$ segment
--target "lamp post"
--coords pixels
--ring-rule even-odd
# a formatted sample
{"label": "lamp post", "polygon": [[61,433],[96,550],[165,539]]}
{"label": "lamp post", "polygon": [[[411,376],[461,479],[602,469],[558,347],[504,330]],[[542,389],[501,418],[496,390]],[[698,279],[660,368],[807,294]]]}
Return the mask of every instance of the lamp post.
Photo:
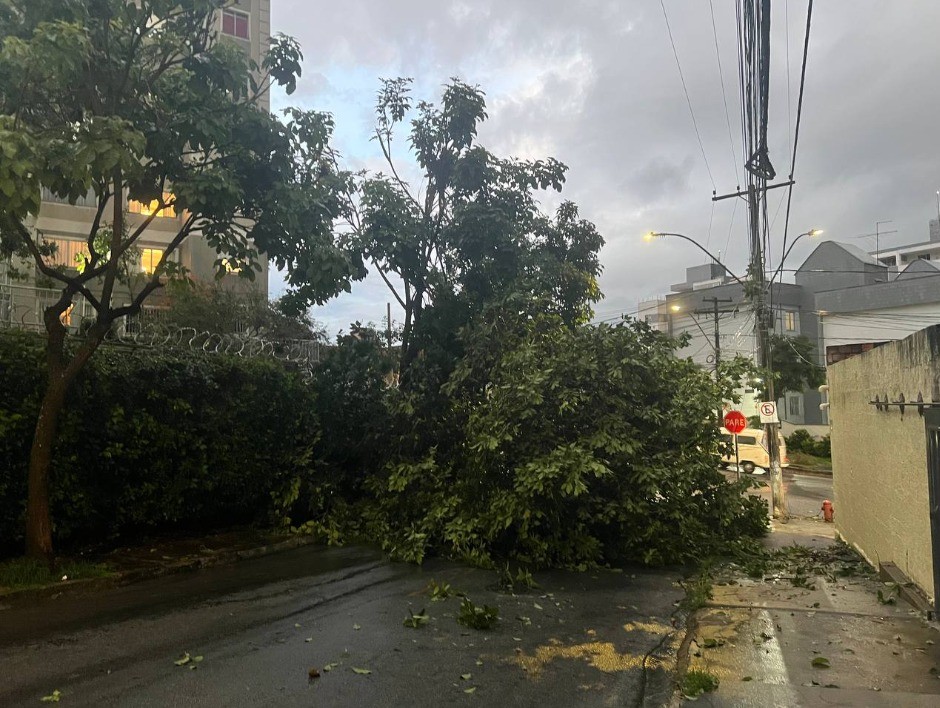
{"label": "lamp post", "polygon": [[799,240],[805,236],[809,236],[810,238],[814,238],[825,232],[821,229],[815,229],[799,234],[793,241],[782,256],[779,266],[771,278],[770,283],[772,285],[774,281],[781,273],[786,260],[793,248]]}
{"label": "lamp post", "polygon": [[[743,287],[745,295],[753,299],[759,348],[761,364],[767,371],[768,375],[766,389],[770,400],[774,400],[774,392],[772,372],[772,357],[769,347],[770,335],[773,331],[773,319],[766,316],[763,288],[750,288],[704,247],[694,239],[682,234],[667,232],[655,232],[651,231],[643,237],[647,242],[668,236],[678,237],[693,244],[717,263],[739,284]],[[777,424],[769,423],[764,426],[767,439],[771,482],[772,504],[775,514],[784,518],[788,515],[781,468]],[[797,242],[804,236],[814,237],[824,232],[819,229],[812,229],[799,235],[784,253],[780,263],[769,282],[771,289],[774,280],[781,272],[786,259]],[[748,276],[764,284],[763,272],[756,273],[752,272]]]}

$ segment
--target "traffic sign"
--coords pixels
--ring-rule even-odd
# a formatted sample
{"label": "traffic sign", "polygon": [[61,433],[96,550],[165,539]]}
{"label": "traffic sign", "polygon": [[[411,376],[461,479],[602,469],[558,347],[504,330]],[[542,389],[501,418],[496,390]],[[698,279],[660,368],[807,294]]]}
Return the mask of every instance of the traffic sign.
{"label": "traffic sign", "polygon": [[777,410],[775,402],[761,402],[759,405],[759,412],[762,425],[767,423],[774,424],[779,423],[779,419],[777,415]]}
{"label": "traffic sign", "polygon": [[724,417],[724,427],[731,433],[737,435],[745,429],[747,425],[747,421],[744,415],[738,411],[729,411]]}

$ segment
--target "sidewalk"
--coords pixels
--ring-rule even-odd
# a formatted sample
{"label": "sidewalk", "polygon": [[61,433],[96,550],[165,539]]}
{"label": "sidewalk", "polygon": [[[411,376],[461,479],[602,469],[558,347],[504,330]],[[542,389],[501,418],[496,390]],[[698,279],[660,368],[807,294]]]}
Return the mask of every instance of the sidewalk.
{"label": "sidewalk", "polygon": [[[709,673],[720,681],[718,689],[699,698],[696,705],[717,706],[817,706],[904,707],[940,705],[940,631],[898,598],[846,549],[835,542],[833,525],[811,520],[796,520],[776,526],[765,542],[784,561],[767,570],[762,579],[750,579],[741,570],[724,575],[714,586],[711,600],[691,621],[687,668]],[[882,605],[878,591],[893,601]]]}

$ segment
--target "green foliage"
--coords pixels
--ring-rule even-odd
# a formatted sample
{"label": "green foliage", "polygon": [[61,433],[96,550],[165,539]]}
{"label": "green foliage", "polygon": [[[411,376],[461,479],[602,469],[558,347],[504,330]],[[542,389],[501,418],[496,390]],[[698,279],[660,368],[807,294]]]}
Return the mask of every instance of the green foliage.
{"label": "green foliage", "polygon": [[709,568],[705,566],[696,573],[683,581],[682,585],[686,592],[686,594],[681,603],[682,608],[688,612],[693,612],[704,607],[712,597],[712,585]]}
{"label": "green foliage", "polygon": [[827,458],[831,458],[831,437],[827,435],[819,440],[814,439],[806,429],[797,429],[791,435],[786,438],[787,448],[788,453],[797,452],[802,452],[816,457]]}
{"label": "green foliage", "polygon": [[715,676],[705,671],[695,670],[689,670],[683,678],[681,686],[682,693],[686,698],[693,699],[698,697],[706,693],[715,691],[719,686],[719,679]]}
{"label": "green foliage", "polygon": [[292,340],[315,340],[325,343],[327,339],[325,330],[304,313],[298,315],[288,310],[286,303],[281,300],[269,301],[265,295],[252,290],[245,293],[240,293],[216,284],[209,285],[177,280],[168,286],[168,309],[161,311],[160,321],[168,326],[187,328],[219,334],[232,334],[245,332],[275,341]]}
{"label": "green foliage", "polygon": [[780,396],[787,392],[801,392],[809,388],[813,390],[826,382],[825,368],[816,363],[817,357],[815,346],[806,336],[790,337],[779,335],[771,335],[770,340],[772,367],[776,384],[775,393]]}
{"label": "green foliage", "polygon": [[[515,297],[462,330],[459,338],[464,354],[443,386],[427,383],[413,371],[413,390],[396,392],[396,449],[386,469],[368,482],[372,498],[363,514],[368,537],[382,538],[386,549],[418,561],[431,551],[490,568],[497,559],[512,559],[533,567],[560,566],[577,568],[628,561],[656,564],[680,562],[720,552],[737,537],[763,533],[767,513],[760,501],[746,496],[717,470],[720,436],[711,420],[714,401],[734,388],[731,381],[722,382],[722,390],[691,362],[674,358],[674,342],[639,322],[617,327],[566,326],[560,316],[543,314],[537,304]],[[439,374],[423,373],[431,383]]]}
{"label": "green foliage", "polygon": [[458,623],[471,629],[484,630],[492,629],[497,623],[499,619],[499,608],[487,605],[477,606],[469,598],[464,597],[462,601],[456,618]]}
{"label": "green foliage", "polygon": [[0,563],[0,589],[16,590],[34,587],[40,587],[68,580],[76,580],[106,577],[113,573],[106,565],[77,561],[67,561],[56,566],[55,571],[51,571],[48,563],[40,560],[25,558],[17,558]]}
{"label": "green foliage", "polygon": [[498,585],[502,590],[509,593],[524,592],[539,588],[538,584],[534,579],[528,568],[519,567],[514,576],[508,563],[501,569]]}
{"label": "green foliage", "polygon": [[[580,218],[575,204],[564,202],[552,218],[539,212],[537,194],[538,190],[560,191],[568,168],[554,159],[524,161],[497,157],[476,143],[478,130],[487,117],[483,90],[455,79],[445,86],[439,106],[423,100],[415,104],[410,94],[410,79],[385,79],[378,93],[375,134],[392,174],[370,176],[362,180],[358,242],[365,255],[383,273],[396,273],[403,289],[386,280],[405,311],[402,338],[403,382],[417,352],[439,342],[441,332],[436,323],[421,329],[428,311],[443,305],[452,324],[445,333],[452,336],[473,312],[479,312],[486,303],[520,290],[541,295],[544,307],[572,323],[590,319],[590,305],[601,297],[596,281],[600,268],[597,252],[603,243],[593,224]],[[425,189],[416,193],[403,181],[391,155],[391,145],[409,113],[412,117],[408,138]]]}
{"label": "green foliage", "polygon": [[[254,522],[268,523],[291,512],[302,485],[314,471],[313,450],[318,434],[314,395],[298,376],[273,360],[105,348],[78,380],[71,395],[54,456],[52,503],[56,537],[68,547],[83,543],[105,543],[118,536],[168,531],[198,531]],[[21,538],[29,444],[42,388],[42,338],[13,332],[0,334],[0,459],[4,468],[0,478],[0,553],[13,551]]]}
{"label": "green foliage", "polygon": [[417,629],[424,626],[429,622],[430,618],[426,613],[424,609],[420,610],[419,613],[413,613],[409,608],[409,618],[407,616],[403,622],[403,626]]}
{"label": "green foliage", "polygon": [[434,601],[441,601],[447,599],[452,595],[456,594],[448,583],[437,583],[432,578],[427,587],[427,591],[431,600]]}

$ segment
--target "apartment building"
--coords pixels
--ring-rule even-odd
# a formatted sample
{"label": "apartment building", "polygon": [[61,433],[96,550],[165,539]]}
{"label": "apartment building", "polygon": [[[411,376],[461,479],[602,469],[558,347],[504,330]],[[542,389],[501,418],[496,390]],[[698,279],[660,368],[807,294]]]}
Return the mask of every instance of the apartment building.
{"label": "apartment building", "polygon": [[[31,225],[44,241],[55,245],[55,255],[50,258],[50,263],[68,268],[75,267],[87,250],[86,240],[96,212],[97,202],[93,192],[71,204],[44,189],[40,212]],[[0,262],[0,327],[42,328],[42,314],[45,308],[59,298],[60,290],[39,274],[32,261]],[[235,0],[216,17],[218,37],[240,47],[259,65],[270,44],[270,0]],[[137,271],[140,284],[153,272],[169,243],[178,231],[185,217],[171,208],[156,211],[156,217],[138,242],[130,270]],[[175,251],[172,258],[188,270],[192,279],[211,283],[215,279],[217,252],[195,233]],[[223,278],[223,286],[238,290],[252,288],[266,295],[268,287],[268,263],[262,253],[262,270],[252,284],[232,273]],[[125,198],[128,227],[133,229],[157,210],[157,203],[145,204]],[[79,296],[62,321],[74,331],[84,319],[93,315],[90,306]],[[133,277],[128,286],[115,293],[115,299],[130,299],[135,286]],[[152,309],[160,307],[160,297],[156,292],[146,306]],[[262,97],[263,109],[270,110],[270,96]]]}
{"label": "apartment building", "polygon": [[[775,283],[771,295],[775,333],[785,336],[805,336],[817,349],[812,363],[822,368],[856,350],[863,351],[881,343],[900,340],[931,325],[940,324],[940,230],[933,221],[930,225],[930,240],[867,252],[852,244],[823,240],[796,270],[793,283]],[[714,365],[715,345],[714,300],[719,298],[719,343],[723,359],[739,355],[754,357],[756,353],[753,313],[745,299],[742,286],[732,279],[718,263],[710,263],[686,269],[686,281],[672,286],[669,294],[639,303],[638,316],[658,330],[673,336],[689,334],[689,344],[677,353],[710,370]],[[777,401],[781,420],[796,425],[828,425],[828,412],[820,410],[821,396],[816,390],[788,392]],[[747,416],[756,413],[754,389],[743,387],[741,409]]]}

